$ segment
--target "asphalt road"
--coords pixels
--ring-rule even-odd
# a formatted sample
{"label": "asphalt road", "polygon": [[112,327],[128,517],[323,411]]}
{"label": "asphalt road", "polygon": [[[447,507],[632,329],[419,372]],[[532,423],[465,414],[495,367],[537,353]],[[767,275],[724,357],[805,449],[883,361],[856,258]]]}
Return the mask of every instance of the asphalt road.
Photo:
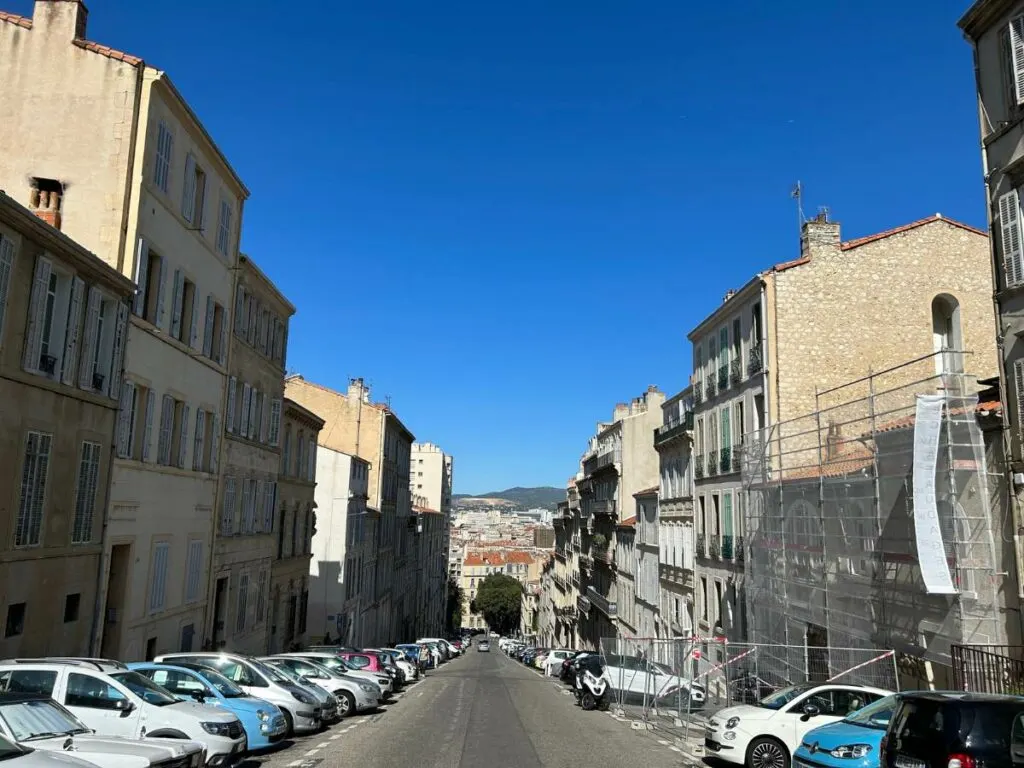
{"label": "asphalt road", "polygon": [[406,689],[400,698],[380,713],[353,716],[316,735],[299,738],[284,750],[244,761],[241,768],[333,768],[337,766],[368,768],[581,768],[616,765],[644,768],[679,768],[683,757],[649,731],[638,731],[605,713],[581,711],[562,685],[504,656],[497,648],[486,654],[473,649]]}

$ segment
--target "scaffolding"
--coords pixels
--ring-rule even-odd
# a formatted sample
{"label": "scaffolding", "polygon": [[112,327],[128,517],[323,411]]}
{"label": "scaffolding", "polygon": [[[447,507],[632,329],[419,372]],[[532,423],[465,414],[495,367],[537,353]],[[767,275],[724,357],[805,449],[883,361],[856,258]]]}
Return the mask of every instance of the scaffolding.
{"label": "scaffolding", "polygon": [[979,386],[974,376],[961,372],[966,354],[945,352],[929,355],[815,394],[815,411],[745,436],[742,466],[743,487],[747,495],[745,585],[749,641],[762,646],[807,647],[807,654],[779,655],[772,673],[788,680],[809,667],[808,657],[828,657],[828,647],[896,649],[901,672],[931,685],[947,685],[952,645],[1006,642],[997,608],[996,554],[991,517],[992,501],[984,437],[976,419]]}

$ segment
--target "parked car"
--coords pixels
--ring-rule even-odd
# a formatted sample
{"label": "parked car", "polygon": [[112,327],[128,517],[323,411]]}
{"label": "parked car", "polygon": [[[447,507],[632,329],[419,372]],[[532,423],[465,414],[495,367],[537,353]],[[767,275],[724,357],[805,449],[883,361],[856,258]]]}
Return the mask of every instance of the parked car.
{"label": "parked car", "polygon": [[317,698],[313,692],[302,686],[294,684],[289,678],[279,672],[259,663],[254,657],[242,655],[212,652],[187,652],[160,655],[155,658],[156,662],[173,664],[187,662],[212,667],[237,685],[248,694],[272,703],[282,710],[286,720],[287,734],[300,733],[311,733],[321,728],[321,709]]}
{"label": "parked car", "polygon": [[284,665],[260,659],[260,663],[274,672],[285,677],[312,694],[316,698],[321,714],[321,725],[337,722],[340,718],[339,711],[340,707],[338,698],[330,691],[313,680],[308,680]]}
{"label": "parked car", "polygon": [[894,694],[878,700],[858,710],[841,721],[812,729],[805,734],[793,757],[794,767],[811,768],[879,768],[880,747],[900,694]]}
{"label": "parked car", "polygon": [[574,656],[575,652],[571,650],[560,649],[550,650],[543,664],[543,670],[546,676],[557,676],[560,671],[562,666],[562,662]]}
{"label": "parked car", "polygon": [[95,768],[95,764],[74,756],[68,753],[55,753],[42,750],[36,750],[9,740],[5,737],[0,736],[0,761],[5,762],[5,768]]}
{"label": "parked car", "polygon": [[72,753],[91,764],[108,768],[196,768],[205,762],[203,746],[197,742],[177,739],[147,738],[143,740],[114,736],[99,736],[68,710],[45,694],[35,693],[0,693],[0,735],[29,748],[64,754]]}
{"label": "parked car", "polygon": [[247,749],[244,729],[236,716],[226,711],[211,710],[193,702],[182,702],[147,678],[116,661],[99,659],[48,658],[8,660],[0,663],[0,690],[18,690],[45,694],[62,704],[89,727],[100,734],[132,738],[163,737],[190,739],[204,744],[208,766],[220,766]]}
{"label": "parked car", "polygon": [[182,700],[193,700],[206,706],[220,707],[235,714],[244,728],[249,750],[263,750],[283,738],[287,731],[287,722],[282,711],[270,702],[251,696],[212,667],[183,662],[175,665],[146,662],[128,664],[129,668],[143,675]]}
{"label": "parked car", "polygon": [[393,689],[392,679],[387,674],[358,669],[351,664],[346,659],[331,652],[322,652],[311,651],[307,652],[289,652],[275,655],[282,657],[292,657],[310,660],[322,665],[333,671],[377,685],[382,690],[382,698],[386,699]]}
{"label": "parked car", "polygon": [[901,694],[880,747],[882,768],[1016,768],[1024,762],[1024,697],[975,694],[955,692],[913,692]]}
{"label": "parked car", "polygon": [[387,675],[388,671],[375,653],[361,652],[351,653],[343,653],[339,655],[357,669],[377,673],[383,675]]}
{"label": "parked car", "polygon": [[681,677],[673,672],[669,667],[632,656],[613,654],[605,654],[605,676],[613,690],[619,693],[623,698],[644,699],[651,701],[671,700],[680,696],[689,708],[696,709],[702,708],[706,700],[706,693],[703,685]]}
{"label": "parked car", "polygon": [[311,660],[293,657],[276,656],[264,658],[267,662],[291,671],[305,681],[318,685],[333,694],[337,700],[338,714],[340,719],[362,711],[376,709],[379,705],[382,694],[380,687],[374,683],[348,676],[330,669]]}
{"label": "parked car", "polygon": [[823,683],[806,683],[783,688],[760,701],[757,706],[743,705],[729,707],[715,713],[706,723],[705,747],[724,761],[754,768],[789,768],[791,757],[801,743],[805,734],[815,727],[839,721],[865,706],[889,695],[892,691],[864,686]]}
{"label": "parked car", "polygon": [[419,670],[418,665],[410,661],[402,650],[395,648],[384,648],[383,652],[389,654],[392,658],[394,663],[402,672],[406,682],[413,682],[419,679]]}

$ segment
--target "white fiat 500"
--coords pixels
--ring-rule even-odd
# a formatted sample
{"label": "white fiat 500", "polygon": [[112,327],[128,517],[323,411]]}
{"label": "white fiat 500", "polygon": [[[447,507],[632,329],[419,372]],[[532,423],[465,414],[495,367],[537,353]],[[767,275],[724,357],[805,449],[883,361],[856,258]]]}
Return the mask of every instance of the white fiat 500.
{"label": "white fiat 500", "polygon": [[717,712],[707,721],[704,747],[717,757],[731,763],[745,765],[749,768],[789,768],[791,756],[800,745],[802,737],[810,730],[842,719],[863,707],[893,693],[887,690],[862,686],[825,683],[807,683],[782,688],[763,699],[756,705],[743,705],[726,708]]}

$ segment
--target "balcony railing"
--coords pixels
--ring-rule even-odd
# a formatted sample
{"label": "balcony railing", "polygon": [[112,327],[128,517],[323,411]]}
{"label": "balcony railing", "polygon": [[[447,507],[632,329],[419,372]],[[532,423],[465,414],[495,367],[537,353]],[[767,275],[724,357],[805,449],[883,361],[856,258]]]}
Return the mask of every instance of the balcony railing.
{"label": "balcony railing", "polygon": [[659,427],[655,429],[654,439],[655,445],[662,444],[683,434],[688,430],[693,430],[693,411],[686,411],[685,413],[675,418]]}
{"label": "balcony railing", "polygon": [[701,384],[698,382],[693,385],[693,394],[692,392],[693,400],[695,405],[700,405],[703,401],[703,389]]}
{"label": "balcony railing", "polygon": [[614,517],[616,513],[616,504],[614,500],[599,500],[592,502],[591,506],[594,516],[603,516]]}
{"label": "balcony railing", "polygon": [[728,365],[721,365],[718,370],[718,387],[719,391],[723,391],[729,387],[729,370]]}
{"label": "balcony railing", "polygon": [[762,345],[758,343],[751,346],[749,353],[747,375],[753,375],[763,370]]}
{"label": "balcony railing", "polygon": [[713,533],[710,537],[709,545],[710,555],[711,559],[720,559],[722,555],[721,550],[721,540],[719,536]]}
{"label": "balcony railing", "polygon": [[744,536],[736,536],[735,557],[735,562],[741,564],[745,561],[744,540]]}
{"label": "balcony railing", "polygon": [[695,455],[693,461],[694,459],[694,470],[695,478],[700,479],[704,477],[704,457],[701,455]]}
{"label": "balcony railing", "polygon": [[742,362],[741,358],[737,353],[737,357],[732,360],[730,364],[730,379],[733,386],[735,386],[739,384],[742,378]]}
{"label": "balcony railing", "polygon": [[723,560],[729,561],[733,560],[734,554],[734,537],[730,534],[723,534],[721,541],[721,555]]}
{"label": "balcony railing", "polygon": [[715,395],[715,382],[713,377],[709,377],[705,384],[705,396],[707,400],[711,400]]}
{"label": "balcony railing", "polygon": [[706,535],[702,532],[696,533],[695,554],[697,558],[707,558],[706,549]]}
{"label": "balcony railing", "polygon": [[717,475],[719,455],[713,451],[707,454],[707,471],[709,476]]}
{"label": "balcony railing", "polygon": [[725,447],[720,449],[720,453],[719,460],[720,470],[722,474],[727,474],[733,471],[732,461],[733,457],[731,447]]}
{"label": "balcony railing", "polygon": [[616,602],[610,601],[598,592],[594,586],[588,586],[586,600],[609,618],[615,618],[617,615],[617,606]]}

